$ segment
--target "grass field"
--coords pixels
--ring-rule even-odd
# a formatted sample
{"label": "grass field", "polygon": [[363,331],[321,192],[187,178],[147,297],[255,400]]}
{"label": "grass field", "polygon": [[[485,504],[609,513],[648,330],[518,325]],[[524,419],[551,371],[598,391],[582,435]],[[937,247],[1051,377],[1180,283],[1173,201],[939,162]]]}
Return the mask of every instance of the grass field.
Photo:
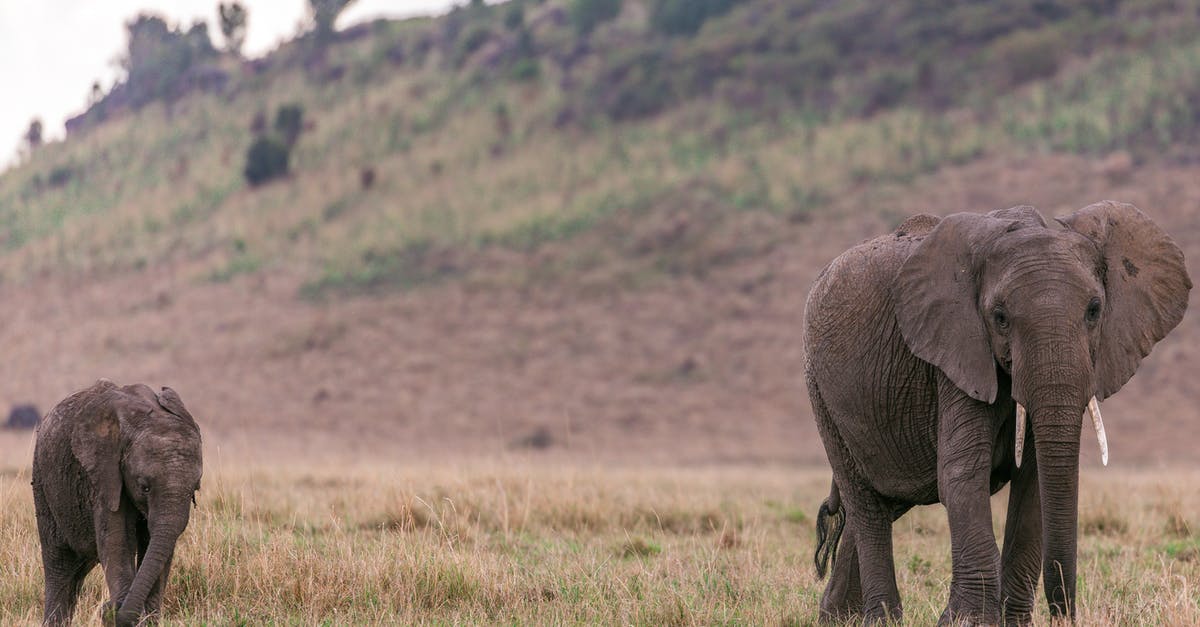
{"label": "grass field", "polygon": [[[444,623],[691,625],[695,624],[807,625],[815,622],[822,583],[812,574],[813,516],[828,487],[828,471],[781,468],[568,468],[498,460],[423,468],[383,465],[314,469],[209,467],[194,516],[178,552],[165,606],[165,624],[381,624]],[[1200,625],[1200,494],[1191,488],[1200,477],[1196,471],[1086,471],[1081,484],[1080,624]],[[40,617],[41,571],[27,470],[7,472],[0,481],[0,548],[6,557],[0,585],[0,624],[33,623]],[[950,573],[948,532],[943,509],[929,506],[910,513],[896,524],[896,567],[909,625],[934,624],[946,599]],[[79,617],[95,621],[104,598],[99,568],[88,578]],[[1004,491],[992,501],[998,530],[1002,522]],[[1038,624],[1050,622],[1040,600]]]}

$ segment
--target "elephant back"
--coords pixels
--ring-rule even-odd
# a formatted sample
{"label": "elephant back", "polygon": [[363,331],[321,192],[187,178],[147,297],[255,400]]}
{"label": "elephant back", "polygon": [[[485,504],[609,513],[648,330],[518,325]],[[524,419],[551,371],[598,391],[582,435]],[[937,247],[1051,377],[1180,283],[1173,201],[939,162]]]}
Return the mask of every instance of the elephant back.
{"label": "elephant back", "polygon": [[893,233],[897,238],[907,236],[924,236],[931,232],[941,220],[939,217],[929,214],[917,214],[906,219]]}

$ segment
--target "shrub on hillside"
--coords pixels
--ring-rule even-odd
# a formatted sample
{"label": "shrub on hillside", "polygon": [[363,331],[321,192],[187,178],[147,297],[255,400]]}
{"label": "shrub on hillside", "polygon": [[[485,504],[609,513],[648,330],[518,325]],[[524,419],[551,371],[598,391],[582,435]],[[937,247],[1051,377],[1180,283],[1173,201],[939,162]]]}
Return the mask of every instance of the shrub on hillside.
{"label": "shrub on hillside", "polygon": [[621,6],[621,0],[572,0],[570,7],[570,18],[576,29],[581,34],[590,34],[599,24],[614,18],[619,14]]}
{"label": "shrub on hillside", "polygon": [[668,35],[694,35],[708,19],[728,12],[738,0],[652,0],[650,23],[655,30]]}
{"label": "shrub on hillside", "polygon": [[252,143],[247,152],[245,168],[243,172],[246,180],[251,186],[257,186],[274,179],[284,176],[288,173],[290,156],[290,149],[285,143],[276,137],[268,136],[260,136]]}
{"label": "shrub on hillside", "polygon": [[1062,52],[1062,43],[1058,33],[1048,30],[1035,31],[1022,29],[997,41],[992,47],[992,52],[1009,85],[1016,86],[1031,81],[1049,77],[1057,73]]}
{"label": "shrub on hillside", "polygon": [[591,86],[586,99],[610,118],[618,120],[638,118],[656,113],[673,101],[674,89],[672,80],[681,78],[664,69],[668,61],[666,51],[655,47],[645,47],[613,55],[606,73]]}
{"label": "shrub on hillside", "polygon": [[77,173],[75,168],[68,164],[54,167],[48,174],[47,181],[50,188],[60,188],[64,186],[74,179]]}
{"label": "shrub on hillside", "polygon": [[524,23],[525,16],[523,3],[518,0],[513,0],[508,3],[508,7],[504,15],[504,25],[509,31],[514,31],[522,27]]}
{"label": "shrub on hillside", "polygon": [[458,38],[454,56],[455,65],[461,65],[473,54],[477,51],[493,37],[491,29],[484,25],[480,24],[472,24],[464,30],[462,36]]}
{"label": "shrub on hillside", "polygon": [[514,80],[521,81],[531,81],[539,77],[540,73],[540,67],[536,59],[526,58],[518,61],[513,65],[510,71],[510,75]]}
{"label": "shrub on hillside", "polygon": [[867,78],[861,86],[862,100],[858,113],[865,116],[871,115],[879,111],[891,108],[903,101],[912,87],[912,80],[909,75],[899,70],[889,68],[881,71]]}
{"label": "shrub on hillside", "polygon": [[293,103],[278,106],[274,123],[274,130],[289,150],[294,146],[303,130],[303,119],[304,111],[301,105]]}

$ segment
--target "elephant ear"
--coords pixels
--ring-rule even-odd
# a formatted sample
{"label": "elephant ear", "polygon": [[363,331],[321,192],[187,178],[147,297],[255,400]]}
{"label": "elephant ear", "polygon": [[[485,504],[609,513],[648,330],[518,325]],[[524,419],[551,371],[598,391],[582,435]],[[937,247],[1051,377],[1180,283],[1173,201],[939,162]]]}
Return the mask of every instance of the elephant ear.
{"label": "elephant ear", "polygon": [[1192,283],[1186,269],[1183,253],[1169,236],[1147,216],[1131,204],[1104,201],[1086,207],[1057,220],[1066,227],[1085,236],[1095,243],[1103,257],[1106,307],[1101,320],[1101,339],[1096,362],[1098,381],[1098,396],[1102,399],[1114,394],[1133,376],[1141,361],[1161,339],[1180,322],[1185,312]]}
{"label": "elephant ear", "polygon": [[119,509],[123,484],[120,466],[121,454],[121,422],[117,410],[107,403],[89,404],[80,413],[71,436],[71,446],[72,452],[83,468],[97,498],[108,511],[115,512]]}
{"label": "elephant ear", "polygon": [[1000,217],[968,213],[948,215],[920,242],[900,268],[893,286],[893,295],[899,327],[906,343],[917,357],[937,367],[959,388],[974,399],[988,403],[994,402],[997,394],[996,367],[985,322],[980,314],[978,301],[979,277],[985,252],[1001,234],[1024,226],[1013,214]]}
{"label": "elephant ear", "polygon": [[185,407],[178,393],[172,389],[164,386],[157,395],[158,404],[165,410],[174,415],[181,418],[194,425],[195,422],[191,415]]}

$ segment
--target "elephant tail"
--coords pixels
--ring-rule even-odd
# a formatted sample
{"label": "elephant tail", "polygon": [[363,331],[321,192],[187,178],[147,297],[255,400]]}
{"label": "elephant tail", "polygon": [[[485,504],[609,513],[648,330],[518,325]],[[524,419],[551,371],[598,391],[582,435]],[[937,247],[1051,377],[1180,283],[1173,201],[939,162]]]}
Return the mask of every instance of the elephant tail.
{"label": "elephant tail", "polygon": [[845,525],[846,515],[840,504],[840,494],[836,483],[831,482],[830,496],[821,504],[816,520],[817,543],[814,555],[814,563],[819,579],[823,579],[830,561],[835,559],[838,546]]}

